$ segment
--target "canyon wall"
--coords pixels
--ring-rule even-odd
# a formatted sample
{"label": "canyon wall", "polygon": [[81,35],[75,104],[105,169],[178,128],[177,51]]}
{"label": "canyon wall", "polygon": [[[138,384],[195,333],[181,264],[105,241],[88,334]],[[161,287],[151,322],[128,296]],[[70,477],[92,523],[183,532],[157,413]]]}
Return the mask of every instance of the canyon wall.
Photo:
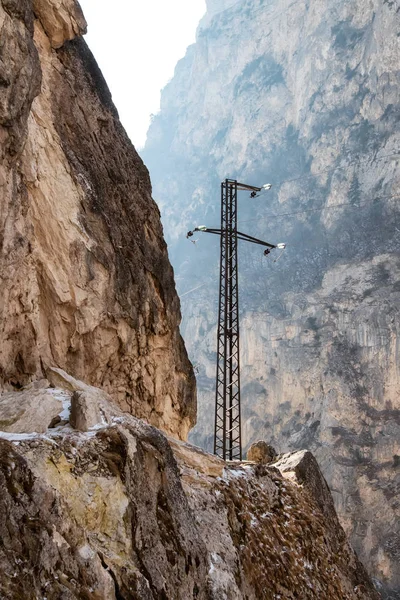
{"label": "canyon wall", "polygon": [[106,390],[122,408],[183,439],[195,421],[195,379],[179,332],[180,308],[157,207],[152,199],[149,173],[133,147],[120,123],[110,93],[94,59],[82,38],[86,24],[78,4],[73,0],[54,2],[47,0],[3,0],[0,4],[0,144],[0,389],[15,389],[45,375],[50,366],[62,367],[70,373]]}
{"label": "canyon wall", "polygon": [[400,599],[400,502],[400,383],[399,362],[400,250],[399,171],[400,115],[400,7],[396,1],[360,0],[243,0],[227,3],[208,1],[208,12],[199,25],[196,42],[177,65],[174,77],[162,92],[161,111],[153,120],[142,155],[151,172],[155,197],[160,206],[183,309],[182,332],[196,370],[199,393],[199,418],[191,440],[210,450],[213,432],[219,245],[216,235],[196,234],[192,245],[184,235],[197,224],[219,227],[219,184],[226,176],[252,185],[274,184],[271,190],[252,200],[243,192],[239,199],[239,230],[274,243],[287,242],[286,252],[264,257],[257,247],[244,244],[239,248],[243,430],[246,447],[258,438],[267,439],[281,451],[312,448],[331,488],[340,520],[361,558],[386,598]]}

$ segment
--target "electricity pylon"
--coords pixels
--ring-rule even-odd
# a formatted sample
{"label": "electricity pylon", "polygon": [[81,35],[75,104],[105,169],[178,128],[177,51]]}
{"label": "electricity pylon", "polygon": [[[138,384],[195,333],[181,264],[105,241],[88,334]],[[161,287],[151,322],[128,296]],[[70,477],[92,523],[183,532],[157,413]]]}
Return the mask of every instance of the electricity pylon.
{"label": "electricity pylon", "polygon": [[284,244],[274,245],[238,231],[237,226],[237,197],[238,191],[250,191],[252,198],[256,197],[258,192],[270,189],[271,185],[267,184],[261,188],[240,183],[235,180],[226,179],[221,185],[221,228],[217,229],[198,226],[187,234],[188,239],[197,231],[219,235],[221,239],[220,248],[220,272],[217,350],[214,453],[226,460],[242,460],[241,431],[240,378],[240,371],[238,265],[237,248],[238,240],[246,241],[266,247],[264,254],[269,254],[271,249],[284,248]]}

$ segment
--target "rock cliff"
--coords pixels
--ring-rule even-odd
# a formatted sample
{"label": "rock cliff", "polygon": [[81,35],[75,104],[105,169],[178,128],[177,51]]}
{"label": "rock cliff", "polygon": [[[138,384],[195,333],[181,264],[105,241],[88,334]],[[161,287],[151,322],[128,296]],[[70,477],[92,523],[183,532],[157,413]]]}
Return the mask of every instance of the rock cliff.
{"label": "rock cliff", "polygon": [[157,208],[152,198],[148,171],[136,153],[120,123],[108,89],[94,59],[82,38],[86,24],[78,4],[73,0],[1,0],[0,8],[0,389],[15,389],[44,376],[49,366],[59,367],[109,392],[122,408],[184,440],[195,421],[195,379],[179,333],[180,309]]}
{"label": "rock cliff", "polygon": [[[280,600],[321,600],[378,600],[378,596],[339,525],[328,488],[311,453],[303,452],[283,456],[273,465],[246,463],[227,464],[219,459],[183,442],[167,438],[158,430],[113,406],[106,393],[76,380],[59,369],[51,369],[52,387],[48,381],[35,382],[20,392],[9,392],[0,398],[0,416],[4,416],[4,406],[18,405],[20,395],[42,405],[45,397],[61,404],[58,423],[54,418],[54,407],[48,407],[41,420],[50,425],[43,434],[31,433],[0,433],[0,596],[9,600],[46,598],[50,600],[90,599],[95,600]],[[100,415],[88,427],[72,428],[71,421],[91,413]],[[15,423],[17,428],[22,422],[20,416]]]}
{"label": "rock cliff", "polygon": [[161,110],[152,123],[143,156],[152,173],[154,196],[160,204],[183,307],[182,332],[198,374],[199,420],[191,439],[209,449],[213,423],[219,241],[201,233],[195,246],[185,239],[185,232],[197,224],[219,227],[219,183],[228,176],[253,185],[273,184],[272,190],[253,200],[242,194],[239,203],[239,229],[272,242],[288,242],[283,257],[264,258],[256,247],[239,247],[243,412],[245,445],[262,437],[282,451],[312,448],[331,488],[340,519],[357,552],[388,598],[400,598],[400,507],[398,499],[400,482],[399,274],[400,226],[399,204],[400,80],[400,7],[396,1],[365,0],[241,0],[237,2],[208,2],[208,13],[199,25],[197,40],[177,66],[174,77],[162,93]]}

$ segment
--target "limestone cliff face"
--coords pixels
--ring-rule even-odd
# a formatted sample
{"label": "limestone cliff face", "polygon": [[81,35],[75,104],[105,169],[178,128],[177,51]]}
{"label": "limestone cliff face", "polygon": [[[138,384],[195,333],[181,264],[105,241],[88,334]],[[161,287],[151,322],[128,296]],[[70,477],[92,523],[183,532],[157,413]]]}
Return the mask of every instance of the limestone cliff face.
{"label": "limestone cliff face", "polygon": [[25,0],[21,2],[2,0],[0,8],[0,389],[18,387],[43,376],[48,366],[57,366],[108,391],[122,408],[183,439],[195,421],[194,378],[179,332],[180,310],[157,208],[151,197],[151,186],[148,171],[136,153],[120,123],[108,89],[96,64],[82,37],[86,24],[78,4],[73,0]]}
{"label": "limestone cliff face", "polygon": [[185,232],[197,224],[219,227],[219,183],[226,177],[256,185],[272,182],[272,190],[253,200],[242,194],[239,201],[239,229],[272,242],[287,241],[288,247],[282,257],[264,258],[256,247],[242,246],[239,253],[244,437],[246,445],[262,437],[281,450],[312,448],[331,487],[339,516],[362,560],[390,598],[400,598],[399,465],[400,446],[399,307],[400,234],[399,187],[400,8],[397,2],[375,0],[245,1],[208,3],[208,13],[199,26],[196,44],[190,47],[162,94],[161,111],[151,126],[143,156],[152,173],[155,196],[161,208],[183,306],[183,334],[198,374],[199,421],[191,439],[210,449],[213,423],[219,241],[201,233],[195,246],[185,239]]}
{"label": "limestone cliff face", "polygon": [[[160,431],[114,407],[105,393],[75,380],[59,369],[51,369],[53,387],[46,381],[36,382],[21,392],[9,392],[0,398],[0,417],[18,404],[18,396],[23,395],[27,403],[44,405],[44,399],[50,397],[62,405],[58,425],[53,416],[56,406],[49,406],[42,416],[42,422],[51,425],[41,434],[29,432],[24,417],[17,417],[15,427],[23,426],[25,434],[0,432],[0,596],[12,600],[60,599],[123,600],[271,600],[300,598],[304,600],[379,600],[377,594],[339,525],[327,486],[312,455],[302,452],[284,456],[273,465],[226,463],[186,443],[166,438]],[[83,425],[82,417],[97,411],[101,419],[87,427]]]}

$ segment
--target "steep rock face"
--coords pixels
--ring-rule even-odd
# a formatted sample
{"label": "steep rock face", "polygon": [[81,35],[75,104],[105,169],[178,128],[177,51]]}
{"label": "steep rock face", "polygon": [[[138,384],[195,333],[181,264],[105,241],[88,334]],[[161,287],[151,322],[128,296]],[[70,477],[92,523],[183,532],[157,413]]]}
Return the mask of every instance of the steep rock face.
{"label": "steep rock face", "polygon": [[[53,388],[42,382],[41,393],[63,399],[62,423],[42,434],[8,434],[0,431],[0,572],[0,595],[10,600],[46,598],[50,600],[88,598],[100,600],[235,600],[286,599],[375,600],[379,597],[346,539],[337,519],[327,486],[312,455],[301,452],[284,456],[273,467],[243,463],[227,464],[219,459],[185,443],[167,438],[155,428],[113,407],[103,391],[91,388],[92,402],[109,415],[109,423],[103,420],[84,433],[74,430],[68,421],[69,406],[75,402],[71,386],[84,385],[58,370],[59,382],[68,383],[67,388]],[[32,387],[20,393],[29,395]]]}
{"label": "steep rock face", "polygon": [[272,190],[251,201],[244,193],[239,200],[239,229],[271,242],[288,242],[286,253],[265,258],[253,245],[240,246],[240,283],[243,433],[246,446],[262,437],[281,451],[311,447],[331,488],[339,516],[362,560],[390,598],[400,598],[399,465],[400,446],[399,309],[399,252],[400,248],[399,187],[400,8],[397,2],[331,0],[255,2],[241,0],[235,3],[208,2],[209,12],[199,25],[197,40],[177,66],[174,78],[163,91],[160,114],[153,121],[143,156],[152,173],[155,196],[160,205],[183,306],[183,335],[198,374],[199,420],[191,439],[210,450],[213,424],[219,246],[216,237],[198,233],[195,246],[185,239],[185,233],[197,224],[219,227],[219,183],[226,177],[256,185],[272,182]]}
{"label": "steep rock face", "polygon": [[110,392],[121,407],[183,439],[195,421],[194,378],[179,332],[180,310],[157,208],[151,197],[149,174],[130,142],[120,123],[108,89],[96,64],[81,35],[86,25],[78,4],[73,0],[58,2],[43,0],[16,2],[4,0],[0,5],[1,54],[0,71],[0,389],[18,387],[43,376],[48,366],[57,366]]}

